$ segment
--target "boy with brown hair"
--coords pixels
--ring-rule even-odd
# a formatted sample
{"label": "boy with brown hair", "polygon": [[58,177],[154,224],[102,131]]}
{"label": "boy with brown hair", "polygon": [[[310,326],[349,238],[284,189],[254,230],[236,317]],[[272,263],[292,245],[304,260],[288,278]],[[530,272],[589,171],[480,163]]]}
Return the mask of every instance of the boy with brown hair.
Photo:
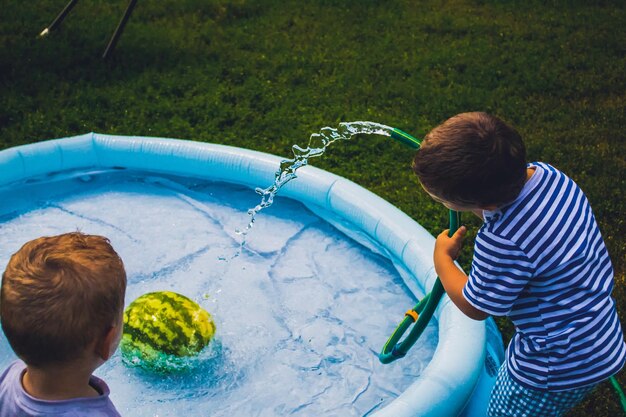
{"label": "boy with brown hair", "polygon": [[0,377],[0,417],[65,416],[120,417],[109,398],[109,389],[105,382],[92,375],[93,371],[110,358],[117,348],[122,334],[124,299],[126,287],[126,275],[123,263],[106,238],[74,232],[51,237],[42,237],[28,242],[12,256],[3,275],[0,296],[0,316],[2,328],[12,348],[20,359],[12,364]]}
{"label": "boy with brown hair", "polygon": [[437,237],[434,252],[435,269],[451,301],[470,318],[482,320],[490,315],[510,317],[516,329],[492,392],[488,408],[488,416],[561,416],[576,404],[599,383],[618,372],[626,361],[626,348],[611,292],[613,287],[613,267],[587,198],[574,181],[550,165],[539,162],[527,164],[524,144],[519,134],[500,119],[485,113],[475,112],[454,116],[428,133],[414,159],[413,168],[426,192],[452,210],[473,212],[485,221],[477,234],[470,273],[466,275],[455,264],[466,230],[463,226],[450,238],[446,230]]}

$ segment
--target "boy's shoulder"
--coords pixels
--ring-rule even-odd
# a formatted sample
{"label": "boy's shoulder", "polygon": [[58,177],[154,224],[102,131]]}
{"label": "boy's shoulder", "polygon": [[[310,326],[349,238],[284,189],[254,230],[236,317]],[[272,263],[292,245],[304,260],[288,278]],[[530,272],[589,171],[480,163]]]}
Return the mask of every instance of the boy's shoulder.
{"label": "boy's shoulder", "polygon": [[24,362],[18,359],[11,363],[0,375],[0,398],[2,398],[1,395],[11,386],[15,385],[16,383],[20,383],[22,374],[25,370],[26,366]]}
{"label": "boy's shoulder", "polygon": [[10,417],[28,415],[21,413],[18,401],[20,396],[18,391],[22,390],[21,385],[21,377],[27,366],[20,360],[16,360],[5,369],[0,376],[0,403],[2,406],[0,409],[0,417]]}
{"label": "boy's shoulder", "polygon": [[43,415],[53,415],[61,417],[67,416],[76,417],[121,417],[109,398],[109,389],[105,382],[96,377],[92,377],[90,383],[102,393],[99,397],[74,399],[59,401],[48,401],[35,398],[30,395],[24,390],[21,381],[27,366],[20,359],[10,365],[0,376],[0,402],[2,406],[0,410],[0,417],[33,417]]}
{"label": "boy's shoulder", "polygon": [[[591,215],[591,208],[585,195],[576,182],[554,166],[543,162],[531,162],[527,167],[535,168],[535,172],[527,181],[516,199],[508,205],[484,214],[484,222],[479,231],[478,241],[496,246],[501,250],[508,248],[512,251],[526,254],[535,261],[542,259],[548,259],[563,245],[570,243],[574,232],[582,233],[577,225],[580,218]],[[587,225],[586,234],[594,233],[597,226],[594,221]]]}
{"label": "boy's shoulder", "polygon": [[501,220],[504,222],[510,222],[520,217],[528,216],[530,212],[534,212],[538,210],[543,210],[551,204],[554,198],[562,193],[561,189],[566,188],[570,182],[573,182],[566,174],[549,164],[542,162],[533,162],[528,164],[528,168],[534,169],[534,173],[526,182],[514,201],[492,212],[487,212],[486,220]]}
{"label": "boy's shoulder", "polygon": [[548,163],[542,162],[533,162],[528,164],[528,168],[534,168],[534,173],[527,181],[514,201],[492,211],[484,210],[484,222],[480,230],[481,235],[493,236],[498,239],[515,244],[520,236],[524,236],[524,231],[530,231],[533,221],[548,215],[555,207],[556,200],[560,198],[565,191],[572,192],[573,190],[580,191],[577,185],[564,173]]}

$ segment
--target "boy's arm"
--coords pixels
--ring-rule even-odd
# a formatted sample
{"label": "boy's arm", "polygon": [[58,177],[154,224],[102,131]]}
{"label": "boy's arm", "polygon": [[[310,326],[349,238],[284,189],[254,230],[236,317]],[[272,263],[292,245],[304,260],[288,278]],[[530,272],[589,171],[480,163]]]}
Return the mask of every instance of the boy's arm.
{"label": "boy's arm", "polygon": [[489,314],[477,309],[466,300],[463,294],[463,289],[467,282],[468,278],[454,263],[459,253],[466,230],[462,225],[452,237],[448,237],[448,230],[446,230],[437,237],[434,254],[434,261],[435,269],[449,297],[456,306],[467,316],[475,320],[483,320],[487,318]]}

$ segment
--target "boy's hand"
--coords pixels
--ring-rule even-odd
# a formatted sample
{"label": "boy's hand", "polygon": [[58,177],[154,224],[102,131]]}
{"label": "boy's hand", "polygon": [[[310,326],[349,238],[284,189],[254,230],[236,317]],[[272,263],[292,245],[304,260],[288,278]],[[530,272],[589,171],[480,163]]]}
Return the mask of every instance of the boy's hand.
{"label": "boy's hand", "polygon": [[463,294],[463,289],[467,283],[468,279],[467,275],[453,263],[458,256],[466,233],[466,228],[462,225],[452,237],[448,237],[448,230],[443,231],[436,239],[434,255],[434,263],[435,269],[447,294],[455,305],[467,316],[475,320],[483,320],[489,316],[475,307],[467,301]]}
{"label": "boy's hand", "polygon": [[462,247],[462,243],[466,233],[466,229],[465,226],[461,226],[452,237],[448,237],[449,229],[444,230],[443,232],[439,234],[436,240],[434,252],[434,259],[436,263],[445,259],[446,258],[450,258],[453,262],[457,258]]}

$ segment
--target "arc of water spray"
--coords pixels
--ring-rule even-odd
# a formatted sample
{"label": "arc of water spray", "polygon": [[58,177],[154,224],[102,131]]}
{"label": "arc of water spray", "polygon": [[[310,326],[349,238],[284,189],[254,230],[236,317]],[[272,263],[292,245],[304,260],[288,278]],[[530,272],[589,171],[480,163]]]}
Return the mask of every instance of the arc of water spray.
{"label": "arc of water spray", "polygon": [[254,224],[257,214],[262,210],[272,205],[275,196],[282,187],[297,176],[296,171],[300,168],[307,165],[310,158],[318,157],[324,154],[326,150],[331,144],[340,140],[348,140],[359,134],[372,134],[393,137],[404,142],[408,141],[414,143],[407,134],[391,127],[378,123],[362,121],[340,123],[337,128],[325,127],[310,136],[307,147],[303,148],[296,144],[292,146],[292,152],[295,158],[282,160],[273,183],[265,189],[259,188],[254,189],[261,197],[260,203],[248,210],[250,221],[243,231],[237,230],[236,232],[245,237]]}

